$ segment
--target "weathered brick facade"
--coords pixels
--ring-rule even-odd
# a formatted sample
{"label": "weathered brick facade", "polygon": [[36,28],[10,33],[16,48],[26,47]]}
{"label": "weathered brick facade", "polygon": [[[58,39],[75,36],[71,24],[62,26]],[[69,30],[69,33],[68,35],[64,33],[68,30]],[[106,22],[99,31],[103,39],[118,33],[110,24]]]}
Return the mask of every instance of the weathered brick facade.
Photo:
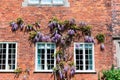
{"label": "weathered brick facade", "polygon": [[[112,44],[113,46],[112,39],[112,34],[111,29],[112,19],[111,4],[112,6],[111,0],[69,0],[70,4],[70,7],[58,7],[60,6],[46,7],[48,6],[40,7],[32,6],[22,7],[22,4],[23,0],[1,0],[0,3],[0,42],[16,42],[18,43],[17,56],[17,65],[23,69],[26,69],[28,66],[30,69],[30,74],[28,77],[29,79],[27,80],[49,80],[51,73],[36,73],[34,72],[35,68],[35,47],[34,45],[30,46],[28,40],[28,34],[20,31],[18,31],[14,33],[12,32],[10,27],[9,24],[10,21],[15,20],[19,17],[22,17],[24,20],[26,24],[32,23],[36,21],[40,21],[43,29],[45,29],[41,32],[47,33],[47,26],[48,22],[53,16],[57,16],[57,18],[63,20],[67,19],[75,18],[77,22],[81,21],[85,21],[91,25],[93,26],[92,31],[92,36],[96,37],[96,34],[101,32],[105,34],[106,38],[105,43],[105,51],[100,51],[100,45],[99,45],[96,40],[95,47],[95,69],[96,73],[78,73],[75,75],[75,79],[78,80],[98,80],[98,72],[104,70],[102,69],[106,69],[110,68],[113,63],[113,53]],[[0,80],[22,80],[23,78],[24,73],[20,75],[20,77],[16,79],[14,79],[15,74],[14,73],[0,72]]]}

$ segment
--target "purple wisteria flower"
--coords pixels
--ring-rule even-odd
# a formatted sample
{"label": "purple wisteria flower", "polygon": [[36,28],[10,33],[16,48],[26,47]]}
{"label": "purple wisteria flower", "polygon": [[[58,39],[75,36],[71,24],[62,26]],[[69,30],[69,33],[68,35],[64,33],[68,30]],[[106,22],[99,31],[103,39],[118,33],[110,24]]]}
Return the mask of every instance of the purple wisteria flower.
{"label": "purple wisteria flower", "polygon": [[38,31],[34,39],[33,38],[33,42],[37,42],[42,41],[43,34],[39,32]]}
{"label": "purple wisteria flower", "polygon": [[75,33],[75,31],[71,29],[69,30],[68,31],[68,35],[73,36]]}
{"label": "purple wisteria flower", "polygon": [[58,23],[56,21],[52,21],[54,27],[57,27]]}
{"label": "purple wisteria flower", "polygon": [[59,61],[60,63],[60,56],[58,54],[56,59],[58,63]]}
{"label": "purple wisteria flower", "polygon": [[41,40],[43,36],[43,34],[39,32],[38,31],[36,37],[37,35],[40,40]]}
{"label": "purple wisteria flower", "polygon": [[59,71],[60,80],[61,79],[65,78],[64,77],[62,73],[62,71]]}
{"label": "purple wisteria flower", "polygon": [[75,72],[75,67],[73,65],[71,68],[70,75],[73,76],[74,76]]}
{"label": "purple wisteria flower", "polygon": [[13,25],[16,24],[16,22],[11,22],[10,25],[11,27],[15,26]]}
{"label": "purple wisteria flower", "polygon": [[50,36],[43,36],[42,39],[43,42],[47,42],[50,41]]}
{"label": "purple wisteria flower", "polygon": [[75,19],[70,19],[69,22],[70,25],[74,25],[75,23]]}
{"label": "purple wisteria flower", "polygon": [[16,23],[14,24],[13,24],[11,29],[12,31],[16,31],[18,28],[18,24]]}
{"label": "purple wisteria flower", "polygon": [[59,31],[63,31],[64,29],[64,25],[61,25],[59,23],[57,27]]}
{"label": "purple wisteria flower", "polygon": [[58,40],[62,39],[61,38],[61,35],[57,33],[56,33],[54,37]]}
{"label": "purple wisteria flower", "polygon": [[83,21],[82,20],[79,24],[79,27],[83,27],[87,26],[87,23]]}
{"label": "purple wisteria flower", "polygon": [[90,36],[85,36],[84,40],[86,41],[84,42],[95,43],[94,38]]}
{"label": "purple wisteria flower", "polygon": [[105,47],[103,43],[100,45],[100,49],[103,50],[105,49]]}
{"label": "purple wisteria flower", "polygon": [[52,37],[52,42],[58,43],[56,42],[60,41],[61,37],[61,35],[57,33],[53,36],[55,37]]}
{"label": "purple wisteria flower", "polygon": [[63,70],[66,72],[70,69],[69,68],[68,66],[65,66]]}
{"label": "purple wisteria flower", "polygon": [[64,45],[65,45],[65,40],[63,39],[61,39],[61,44]]}
{"label": "purple wisteria flower", "polygon": [[36,35],[35,38],[33,40],[34,44],[35,43],[39,41],[39,39]]}
{"label": "purple wisteria flower", "polygon": [[19,25],[21,30],[23,30],[23,29],[25,25],[23,24],[21,24]]}
{"label": "purple wisteria flower", "polygon": [[52,22],[51,21],[48,25],[49,28],[52,29],[54,28],[54,26]]}
{"label": "purple wisteria flower", "polygon": [[77,49],[79,46],[79,44],[76,44]]}

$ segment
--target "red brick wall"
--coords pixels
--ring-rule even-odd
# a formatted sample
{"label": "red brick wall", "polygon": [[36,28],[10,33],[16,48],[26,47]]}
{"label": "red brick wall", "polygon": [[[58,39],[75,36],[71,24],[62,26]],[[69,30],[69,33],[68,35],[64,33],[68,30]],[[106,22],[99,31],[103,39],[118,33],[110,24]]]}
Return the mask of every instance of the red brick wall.
{"label": "red brick wall", "polygon": [[[26,67],[30,67],[31,70],[30,71],[29,80],[48,80],[51,74],[52,73],[34,73],[35,65],[35,47],[34,45],[30,46],[28,40],[28,35],[29,34],[18,31],[14,33],[12,33],[9,26],[9,22],[13,20],[16,20],[16,18],[21,17],[24,19],[26,24],[32,23],[36,21],[40,21],[42,26],[41,28],[47,28],[48,21],[49,21],[51,17],[56,16],[58,17],[56,18],[63,20],[68,19],[75,18],[77,22],[81,21],[85,21],[89,23],[89,24],[93,26],[92,32],[92,36],[94,36],[98,33],[102,32],[105,33],[106,37],[105,44],[105,51],[100,51],[100,45],[99,45],[96,40],[95,47],[95,66],[96,74],[92,74],[88,73],[84,74],[85,73],[80,74],[76,74],[75,78],[77,79],[75,80],[97,80],[98,78],[98,72],[104,69],[109,69],[113,62],[112,59],[113,59],[112,48],[112,38],[109,25],[110,25],[111,21],[111,0],[69,0],[70,4],[70,7],[37,7],[33,6],[23,7],[21,6],[23,1],[24,0],[1,0],[0,3],[0,42],[4,41],[8,42],[11,41],[13,42],[14,41],[18,43],[17,60],[18,66],[19,66],[24,69],[26,69]],[[14,79],[14,73],[0,73],[0,80],[22,80],[23,76],[23,73],[18,79]],[[49,30],[43,30],[42,32],[46,33]]]}

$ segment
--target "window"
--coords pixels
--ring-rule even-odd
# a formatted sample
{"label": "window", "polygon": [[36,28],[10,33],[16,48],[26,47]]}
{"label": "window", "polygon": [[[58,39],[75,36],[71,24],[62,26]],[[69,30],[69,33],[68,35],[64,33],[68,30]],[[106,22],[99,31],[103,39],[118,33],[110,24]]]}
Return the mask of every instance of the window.
{"label": "window", "polygon": [[74,55],[76,67],[76,72],[93,72],[94,70],[94,47],[92,43],[75,43],[74,48],[75,57]]}
{"label": "window", "polygon": [[61,6],[69,6],[68,0],[24,0],[23,5],[24,6],[31,5],[44,6],[42,5],[52,6],[56,5]]}
{"label": "window", "polygon": [[17,49],[16,43],[0,43],[0,71],[14,71],[14,70],[16,67],[16,47]]}
{"label": "window", "polygon": [[54,57],[55,49],[56,48],[54,43],[37,43],[36,46],[36,71],[52,71],[53,67],[54,67],[56,62],[54,61],[56,61]]}
{"label": "window", "polygon": [[118,42],[119,47],[118,51],[119,50],[116,55],[117,55],[117,68],[120,68],[120,42]]}
{"label": "window", "polygon": [[116,50],[114,56],[114,64],[115,68],[119,68],[120,70],[120,39],[119,41],[120,38],[118,37],[113,37],[115,48]]}

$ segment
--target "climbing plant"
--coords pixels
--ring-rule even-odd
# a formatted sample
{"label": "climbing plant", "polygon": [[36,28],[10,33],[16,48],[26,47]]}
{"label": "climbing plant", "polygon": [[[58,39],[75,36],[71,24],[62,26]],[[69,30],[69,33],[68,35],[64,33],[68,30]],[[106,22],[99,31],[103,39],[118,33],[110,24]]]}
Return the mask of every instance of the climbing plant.
{"label": "climbing plant", "polygon": [[103,51],[105,48],[104,43],[105,39],[105,35],[103,33],[98,33],[96,36],[97,41],[98,39],[98,43],[100,43],[100,49]]}
{"label": "climbing plant", "polygon": [[40,30],[41,25],[40,24],[39,22],[35,22],[34,24],[25,24],[23,19],[21,18],[19,18],[15,21],[13,21],[10,23],[11,29],[14,33],[15,32],[20,29],[22,31],[24,30],[25,32],[29,32],[29,41],[34,44],[34,43],[39,42],[52,42],[56,44],[57,48],[57,50],[55,54],[54,53],[54,57],[56,57],[56,67],[53,68],[53,75],[50,77],[54,76],[54,79],[57,80],[70,80],[73,76],[74,78],[75,70],[75,65],[73,61],[72,62],[73,56],[73,54],[68,53],[67,49],[70,47],[71,43],[76,39],[73,39],[77,37],[78,34],[79,36],[81,31],[81,33],[84,37],[84,42],[90,43],[94,43],[94,39],[91,35],[91,32],[92,26],[89,25],[82,21],[83,22],[81,22],[77,25],[76,21],[74,20],[76,19],[73,19],[62,21],[54,17],[49,21],[48,26],[50,34],[48,35],[43,34]]}

